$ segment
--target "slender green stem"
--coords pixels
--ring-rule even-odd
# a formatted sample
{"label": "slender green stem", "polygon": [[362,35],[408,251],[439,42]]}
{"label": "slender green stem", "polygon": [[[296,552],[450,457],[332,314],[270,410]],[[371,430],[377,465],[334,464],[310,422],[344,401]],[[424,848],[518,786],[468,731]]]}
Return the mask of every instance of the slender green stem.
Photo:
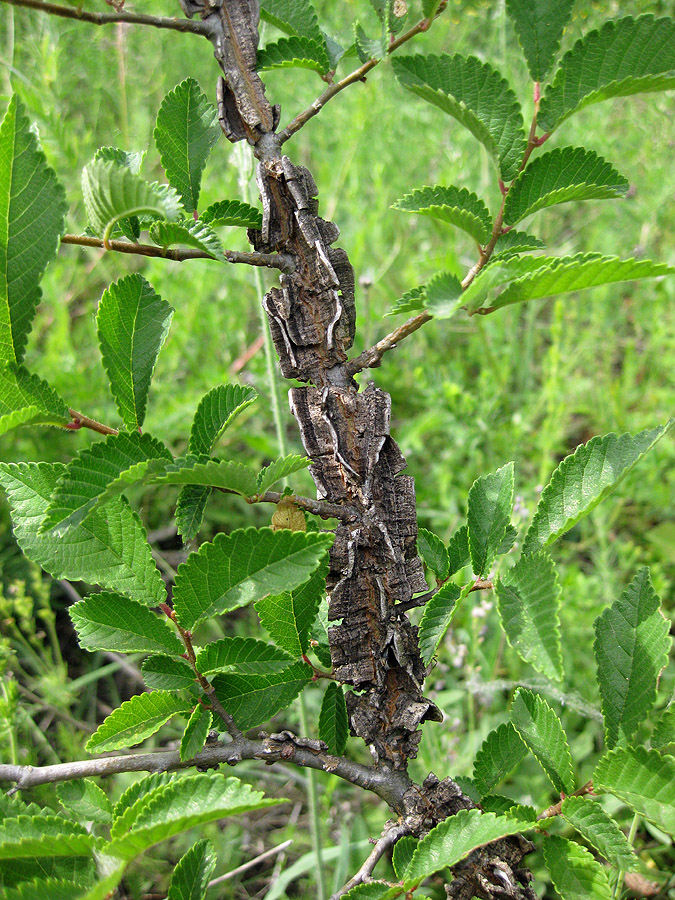
{"label": "slender green stem", "polygon": [[[620,868],[612,895],[612,900],[618,900],[622,893],[626,870]],[[638,826],[640,819],[640,815],[635,812],[628,835],[628,843],[632,846],[636,835]]]}
{"label": "slender green stem", "polygon": [[[317,862],[316,872],[317,900],[326,900],[327,894],[326,879],[323,861],[323,849],[317,785],[317,772],[308,769],[306,775],[306,782],[312,843]],[[303,735],[309,735],[306,705],[304,694],[301,692],[299,699],[301,727]]]}

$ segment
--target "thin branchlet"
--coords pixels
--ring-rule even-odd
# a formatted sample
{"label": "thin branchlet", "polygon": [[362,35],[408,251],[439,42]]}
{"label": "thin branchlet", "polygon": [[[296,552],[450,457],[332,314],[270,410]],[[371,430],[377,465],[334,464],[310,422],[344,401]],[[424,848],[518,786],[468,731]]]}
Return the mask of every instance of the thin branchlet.
{"label": "thin branchlet", "polygon": [[[217,260],[214,255],[199,249],[173,249],[124,241],[102,239],[85,235],[66,234],[61,237],[61,244],[74,245],[154,258],[161,258],[179,262],[197,259]],[[225,249],[223,253],[228,262],[277,269],[286,273],[292,272],[294,265],[293,260],[287,254],[261,253],[246,251],[235,251]]]}
{"label": "thin branchlet", "polygon": [[11,5],[33,9],[52,15],[81,21],[100,26],[117,23],[124,23],[149,26],[161,29],[166,29],[208,37],[209,31],[208,27],[204,22],[166,17],[161,17],[121,10],[113,12],[96,12],[83,9],[81,5],[70,7],[40,0],[0,0],[2,2]]}

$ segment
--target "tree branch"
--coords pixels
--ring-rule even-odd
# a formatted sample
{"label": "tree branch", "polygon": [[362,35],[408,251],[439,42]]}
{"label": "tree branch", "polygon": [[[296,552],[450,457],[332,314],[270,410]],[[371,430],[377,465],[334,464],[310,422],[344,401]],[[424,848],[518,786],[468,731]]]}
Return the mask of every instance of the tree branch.
{"label": "tree branch", "polygon": [[72,417],[73,421],[65,426],[69,430],[77,430],[84,427],[106,436],[119,434],[118,430],[97,421],[69,407],[69,415]]}
{"label": "tree branch", "polygon": [[325,519],[335,518],[341,521],[353,521],[359,516],[355,509],[349,506],[297,496],[293,494],[284,496],[281,492],[269,491],[245,499],[251,504],[258,503],[272,503],[277,504],[283,499],[288,499],[298,507],[312,514]]}
{"label": "tree branch", "polygon": [[[312,118],[317,115],[330,100],[347,87],[359,81],[365,81],[366,75],[382,60],[376,59],[371,59],[339,81],[329,86],[311,105],[292,120],[279,134],[279,140],[281,144],[285,143]],[[431,26],[433,22],[426,17],[391,43],[387,49],[388,56],[412,38],[421,33],[426,32]],[[447,0],[443,1],[439,7],[436,17],[442,13],[447,6]]]}
{"label": "tree branch", "polygon": [[5,764],[0,766],[0,781],[16,782],[12,791],[30,789],[35,786],[89,777],[103,777],[126,772],[155,772],[174,771],[191,767],[214,768],[224,764],[235,765],[243,760],[262,760],[267,763],[285,762],[330,773],[377,795],[396,810],[402,810],[402,798],[412,784],[405,773],[380,767],[370,767],[343,757],[332,755],[308,746],[288,732],[266,736],[257,742],[242,736],[225,744],[218,742],[209,744],[191,760],[181,762],[178,749],[98,758],[38,767]]}
{"label": "tree branch", "polygon": [[373,346],[348,362],[345,367],[348,374],[353,376],[364,369],[378,367],[384,354],[388,351],[395,348],[399,342],[420,328],[424,324],[432,319],[432,315],[427,312],[423,312],[409,319],[403,324],[379,341]]}
{"label": "tree branch", "polygon": [[79,20],[98,25],[104,25],[122,22],[140,25],[147,25],[162,29],[167,29],[208,36],[209,32],[208,26],[204,22],[154,16],[143,14],[137,14],[122,10],[118,12],[105,13],[88,11],[76,6],[67,7],[52,3],[39,0],[0,0],[11,5],[35,9],[52,15]]}
{"label": "tree branch", "polygon": [[388,849],[392,847],[399,839],[409,832],[409,828],[404,824],[396,824],[386,829],[361,867],[357,872],[342,888],[332,895],[331,900],[338,900],[344,894],[358,885],[371,880],[371,877],[377,863]]}
{"label": "tree branch", "polygon": [[[163,258],[179,262],[194,259],[216,259],[213,255],[198,249],[165,249],[157,246],[114,240],[104,243],[103,239],[81,235],[66,234],[61,237],[61,244],[75,245],[109,250],[124,253],[156,258]],[[283,272],[288,273],[294,271],[294,263],[290,256],[285,254],[263,253],[240,251],[224,250],[224,255],[229,262],[279,269]]]}

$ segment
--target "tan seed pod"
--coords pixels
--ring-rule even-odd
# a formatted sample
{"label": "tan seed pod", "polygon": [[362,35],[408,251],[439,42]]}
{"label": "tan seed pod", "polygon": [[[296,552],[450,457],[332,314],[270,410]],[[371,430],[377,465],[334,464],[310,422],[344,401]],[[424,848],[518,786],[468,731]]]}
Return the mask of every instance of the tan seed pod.
{"label": "tan seed pod", "polygon": [[394,0],[393,9],[394,17],[401,18],[406,15],[407,11],[407,5],[405,0]]}

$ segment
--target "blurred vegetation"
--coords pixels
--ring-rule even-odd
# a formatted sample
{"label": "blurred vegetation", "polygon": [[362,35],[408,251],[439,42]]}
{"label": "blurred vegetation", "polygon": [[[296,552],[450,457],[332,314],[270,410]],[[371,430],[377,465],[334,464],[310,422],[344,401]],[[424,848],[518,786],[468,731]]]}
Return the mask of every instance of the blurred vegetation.
{"label": "blurred vegetation", "polygon": [[[446,539],[465,517],[467,491],[476,477],[515,458],[520,519],[525,523],[535,508],[538,489],[561,458],[595,434],[651,427],[672,415],[675,384],[675,281],[614,286],[504,310],[493,316],[428,324],[365,376],[393,395],[393,429],[416,479],[419,522]],[[580,526],[555,548],[563,587],[566,682],[558,688],[545,684],[505,645],[489,598],[461,611],[428,685],[447,717],[443,725],[427,725],[413,775],[467,775],[485,733],[502,721],[515,684],[536,684],[563,714],[582,784],[596,759],[601,731],[591,649],[593,620],[645,563],[671,615],[675,604],[675,445],[668,439]],[[386,63],[331,103],[286,148],[293,159],[310,167],[319,187],[322,215],[337,222],[358,278],[357,352],[390,330],[396,320],[382,318],[395,299],[442,268],[462,275],[476,258],[469,238],[436,221],[391,211],[391,203],[414,187],[432,183],[468,186],[495,207],[500,196],[486,152],[458,123],[400,89]],[[278,453],[262,349],[240,362],[260,337],[259,284],[250,269],[202,261],[181,264],[64,247],[43,281],[44,300],[29,342],[27,365],[50,381],[71,406],[105,422],[116,419],[95,340],[95,310],[104,287],[127,272],[139,270],[177,310],[153,383],[146,427],[178,453],[184,448],[196,403],[213,384],[239,379],[256,387],[262,399],[226,437],[221,453],[261,464]],[[3,5],[0,11],[0,53],[3,107],[12,89],[20,93],[70,201],[68,231],[81,233],[86,226],[78,175],[101,144],[147,151],[143,172],[150,181],[163,177],[152,136],[156,111],[165,93],[189,75],[213,98],[218,72],[207,44],[195,36],[118,26],[101,28]],[[80,652],[65,612],[79,586],[53,584],[19,556],[6,511],[0,520],[0,623],[6,671],[0,694],[0,757],[39,764],[79,758],[87,734],[111,707],[140,688],[134,662]],[[675,263],[675,95],[648,94],[591,107],[567,121],[550,145],[585,144],[610,160],[632,183],[624,202],[573,204],[538,213],[528,227],[555,254],[595,251]],[[311,897],[313,893],[302,774],[245,765],[241,774],[292,803],[213,833],[219,853],[218,875],[290,837],[283,868],[297,864],[294,879],[279,879],[279,856],[223,884],[212,897]],[[453,0],[442,21],[410,51],[473,53],[499,66],[531,112],[531,84],[502,0]],[[387,810],[327,776],[319,778],[330,886],[343,884],[384,822]],[[222,139],[216,146],[204,176],[202,202],[255,195],[249,152]],[[93,436],[26,428],[3,438],[3,460],[67,460]],[[181,560],[181,549],[171,530],[175,490],[137,490],[131,497],[141,510],[167,573]],[[673,0],[579,0],[563,47],[609,16],[648,13],[675,15]],[[324,87],[314,72],[291,70],[266,74],[269,95],[282,106],[282,123],[307,106]],[[266,524],[271,510],[252,509],[220,494],[210,505],[201,538],[246,524]],[[325,29],[349,43],[351,21],[372,17],[368,0],[316,2]],[[651,827],[638,833],[637,847],[651,847],[665,896],[674,897],[675,853],[668,838]],[[551,800],[543,774],[531,760],[503,790],[519,800],[545,806]],[[156,868],[146,862],[125,885],[128,898],[159,890]],[[143,0],[135,9],[165,15],[181,14],[168,0]],[[294,422],[284,407],[288,452],[302,450]],[[242,611],[226,627],[248,633],[257,625]],[[308,690],[309,722],[317,721],[321,690]],[[232,229],[223,242],[232,249],[246,249],[245,235]],[[303,472],[292,481],[297,491],[312,492],[310,477]],[[661,704],[673,694],[673,683],[663,683]]]}

